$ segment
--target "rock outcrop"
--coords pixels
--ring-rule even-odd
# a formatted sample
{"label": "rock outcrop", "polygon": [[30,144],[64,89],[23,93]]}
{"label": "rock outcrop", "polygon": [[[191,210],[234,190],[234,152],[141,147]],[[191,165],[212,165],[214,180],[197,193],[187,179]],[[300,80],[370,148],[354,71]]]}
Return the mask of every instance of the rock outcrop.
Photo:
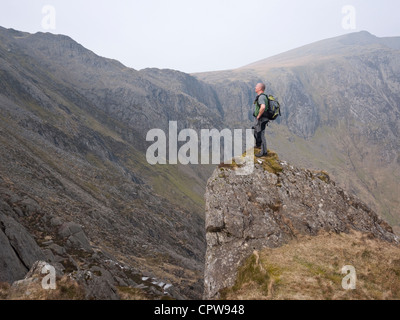
{"label": "rock outcrop", "polygon": [[[29,233],[12,215],[16,216],[18,215],[14,212],[23,212],[19,207],[15,207],[15,211],[4,201],[0,199],[0,260],[2,264],[0,275],[0,282],[11,282],[16,279],[24,277],[34,262],[44,258],[43,252]],[[8,212],[10,215],[3,214]]]}
{"label": "rock outcrop", "polygon": [[220,166],[209,179],[206,194],[206,214],[207,246],[205,274],[205,299],[217,298],[221,289],[234,285],[238,268],[255,250],[279,247],[300,235],[309,235],[316,236],[321,230],[336,233],[347,233],[353,229],[390,242],[399,241],[388,224],[362,202],[335,185],[327,173],[301,169],[279,160],[274,153],[267,157],[255,160],[255,171],[248,176],[236,175],[235,166]]}
{"label": "rock outcrop", "polygon": [[[121,294],[122,289],[124,298],[157,299],[164,297],[172,297],[179,300],[185,298],[176,287],[162,279],[156,278],[149,272],[145,273],[139,270],[121,262],[113,255],[95,245],[90,241],[85,230],[81,225],[74,222],[66,221],[61,217],[46,212],[36,201],[26,195],[19,195],[12,190],[0,187],[0,299],[66,299],[111,300],[122,299]],[[42,287],[42,282],[47,273],[41,271],[47,266],[54,268],[56,289],[47,290]]]}

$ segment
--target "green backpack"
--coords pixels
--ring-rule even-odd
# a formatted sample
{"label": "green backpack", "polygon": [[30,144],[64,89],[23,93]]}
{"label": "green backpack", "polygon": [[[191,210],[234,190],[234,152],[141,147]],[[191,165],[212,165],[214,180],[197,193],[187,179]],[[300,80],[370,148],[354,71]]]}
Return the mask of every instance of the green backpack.
{"label": "green backpack", "polygon": [[272,95],[261,94],[261,95],[257,97],[254,103],[256,106],[254,116],[257,117],[260,110],[260,106],[258,103],[258,98],[262,95],[266,97],[268,101],[268,105],[266,105],[266,109],[262,117],[267,119],[271,121],[276,120],[278,116],[281,116],[280,105],[280,104],[277,99],[273,96]]}

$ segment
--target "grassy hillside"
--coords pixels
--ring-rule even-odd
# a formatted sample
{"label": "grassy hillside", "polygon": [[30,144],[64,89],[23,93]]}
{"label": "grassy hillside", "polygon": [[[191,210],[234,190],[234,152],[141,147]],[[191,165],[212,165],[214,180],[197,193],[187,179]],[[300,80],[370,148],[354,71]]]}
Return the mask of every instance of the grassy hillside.
{"label": "grassy hillside", "polygon": [[[322,233],[315,237],[302,236],[282,247],[274,249],[265,249],[260,252],[254,252],[240,268],[234,287],[221,290],[221,298],[232,300],[352,300],[385,300],[400,299],[400,252],[398,246],[372,238],[367,234],[353,232],[348,234]],[[342,268],[349,265],[355,268],[357,280],[355,290],[345,290],[342,286],[342,282],[347,273],[342,274]]]}

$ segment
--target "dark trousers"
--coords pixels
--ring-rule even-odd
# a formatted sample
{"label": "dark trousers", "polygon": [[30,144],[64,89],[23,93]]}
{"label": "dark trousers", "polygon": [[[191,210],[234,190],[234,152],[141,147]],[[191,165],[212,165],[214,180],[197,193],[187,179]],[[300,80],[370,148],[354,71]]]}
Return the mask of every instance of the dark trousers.
{"label": "dark trousers", "polygon": [[258,123],[254,128],[254,136],[256,140],[256,145],[257,147],[261,147],[261,152],[262,154],[266,154],[267,152],[267,142],[265,134],[265,130],[267,125],[269,121],[261,118],[258,122]]}

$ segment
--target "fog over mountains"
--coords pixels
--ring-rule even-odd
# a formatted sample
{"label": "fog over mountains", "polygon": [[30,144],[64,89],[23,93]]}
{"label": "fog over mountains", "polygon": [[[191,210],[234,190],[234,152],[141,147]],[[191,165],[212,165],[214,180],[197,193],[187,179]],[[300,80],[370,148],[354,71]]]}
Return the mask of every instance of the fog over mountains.
{"label": "fog over mountains", "polygon": [[[270,149],[274,149],[280,157],[304,167],[326,170],[342,188],[366,202],[396,230],[400,224],[399,200],[400,162],[400,54],[400,38],[378,38],[365,31],[319,42],[234,70],[189,75],[175,70],[144,69],[139,71],[126,67],[117,61],[100,57],[66,36],[46,33],[31,34],[0,27],[0,224],[1,256],[0,282],[12,282],[23,278],[36,260],[45,260],[57,266],[59,276],[74,273],[76,281],[85,288],[85,298],[120,298],[124,288],[135,288],[147,297],[198,298],[202,296],[206,244],[204,202],[207,181],[215,166],[179,165],[152,166],[146,162],[146,134],[150,129],[159,128],[167,132],[169,121],[178,121],[178,129],[251,128],[255,83],[265,81],[269,92],[280,98],[283,110],[282,117],[266,129]],[[92,278],[82,284],[83,273],[92,272]],[[162,289],[166,283],[173,284],[168,290]]]}

